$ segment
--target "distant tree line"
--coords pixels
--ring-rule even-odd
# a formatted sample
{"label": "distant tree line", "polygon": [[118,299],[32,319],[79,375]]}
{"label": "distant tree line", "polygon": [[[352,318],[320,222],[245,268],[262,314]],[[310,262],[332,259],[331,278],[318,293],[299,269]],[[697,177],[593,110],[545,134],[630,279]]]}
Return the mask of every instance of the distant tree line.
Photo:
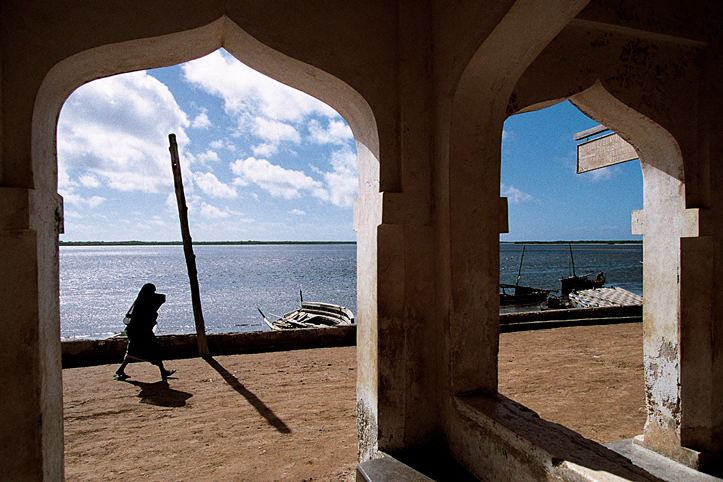
{"label": "distant tree line", "polygon": [[[312,245],[345,244],[356,244],[356,241],[194,241],[193,245]],[[59,241],[59,246],[138,246],[149,245],[153,246],[160,245],[183,245],[182,241]]]}

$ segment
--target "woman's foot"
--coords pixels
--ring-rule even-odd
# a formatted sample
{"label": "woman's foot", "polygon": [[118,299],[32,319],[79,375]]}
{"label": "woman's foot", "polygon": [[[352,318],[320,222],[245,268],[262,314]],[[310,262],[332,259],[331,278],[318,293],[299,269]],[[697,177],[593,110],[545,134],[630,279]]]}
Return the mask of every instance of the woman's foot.
{"label": "woman's foot", "polygon": [[115,379],[121,381],[123,381],[129,378],[130,378],[126,373],[122,372],[116,372],[113,377]]}
{"label": "woman's foot", "polygon": [[177,371],[175,370],[168,370],[162,369],[161,372],[162,379],[165,380],[175,373]]}

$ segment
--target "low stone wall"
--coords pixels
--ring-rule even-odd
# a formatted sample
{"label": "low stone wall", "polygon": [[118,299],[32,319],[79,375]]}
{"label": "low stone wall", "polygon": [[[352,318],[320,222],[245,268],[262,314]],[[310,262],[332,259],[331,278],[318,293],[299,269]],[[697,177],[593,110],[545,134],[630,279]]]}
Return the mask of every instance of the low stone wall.
{"label": "low stone wall", "polygon": [[[329,347],[352,346],[356,344],[356,325],[331,328],[245,332],[233,333],[208,334],[207,338],[210,355],[221,355]],[[101,340],[78,340],[61,342],[63,368],[120,363],[123,359],[127,343],[126,338],[112,338]],[[186,335],[162,335],[158,337],[164,359],[192,358],[198,356],[196,335],[188,334]]]}
{"label": "low stone wall", "polygon": [[[330,328],[207,334],[210,355],[221,355],[329,347],[356,345],[356,325]],[[592,308],[501,314],[500,319],[500,332],[506,332],[539,329],[546,329],[562,326],[587,325],[615,323],[638,322],[642,320],[642,307],[638,306]],[[128,341],[124,338],[112,338],[101,340],[78,340],[62,342],[62,368],[121,363]],[[196,335],[162,335],[158,337],[164,359],[192,358],[198,356]]]}

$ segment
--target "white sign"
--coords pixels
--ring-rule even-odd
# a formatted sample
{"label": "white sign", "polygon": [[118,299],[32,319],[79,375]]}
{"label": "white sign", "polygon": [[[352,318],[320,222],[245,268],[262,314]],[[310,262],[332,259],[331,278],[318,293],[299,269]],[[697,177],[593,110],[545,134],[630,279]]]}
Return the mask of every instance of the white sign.
{"label": "white sign", "polygon": [[636,159],[639,157],[634,147],[621,138],[618,134],[612,133],[587,141],[577,145],[577,172],[578,174]]}

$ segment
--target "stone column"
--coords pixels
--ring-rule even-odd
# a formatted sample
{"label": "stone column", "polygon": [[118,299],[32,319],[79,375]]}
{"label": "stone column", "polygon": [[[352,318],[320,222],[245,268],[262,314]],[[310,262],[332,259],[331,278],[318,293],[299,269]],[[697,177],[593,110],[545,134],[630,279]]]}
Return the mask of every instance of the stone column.
{"label": "stone column", "polygon": [[636,438],[636,442],[688,466],[703,470],[712,463],[711,455],[715,452],[715,412],[720,409],[720,395],[715,395],[717,382],[713,368],[714,348],[714,303],[713,238],[709,235],[708,210],[685,208],[684,193],[685,184],[672,176],[642,161],[645,210],[635,212],[633,218],[633,234],[644,234],[644,356],[646,400],[648,413],[643,435]]}
{"label": "stone column", "polygon": [[60,219],[57,195],[42,196],[33,189],[0,187],[0,304],[3,316],[0,331],[3,348],[0,352],[0,384],[2,391],[0,402],[0,418],[4,421],[0,435],[0,470],[6,480],[42,481],[63,480],[63,461],[62,394],[58,297],[58,268],[56,218]]}

